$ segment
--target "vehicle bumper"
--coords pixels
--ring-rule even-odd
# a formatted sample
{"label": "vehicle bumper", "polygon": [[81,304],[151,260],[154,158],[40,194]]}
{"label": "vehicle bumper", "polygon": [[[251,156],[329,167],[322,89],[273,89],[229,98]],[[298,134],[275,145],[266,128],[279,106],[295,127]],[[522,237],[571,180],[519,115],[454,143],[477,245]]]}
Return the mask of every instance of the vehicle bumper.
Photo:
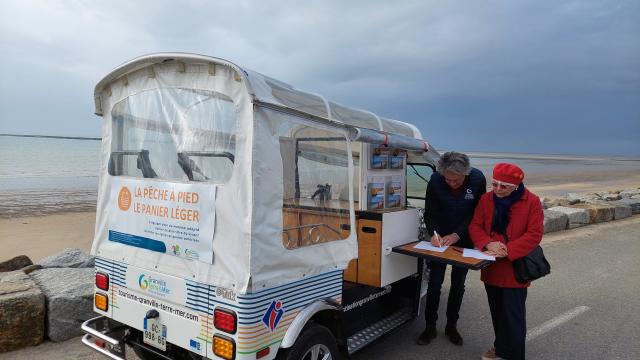
{"label": "vehicle bumper", "polygon": [[81,328],[85,333],[82,339],[83,344],[108,357],[115,360],[125,360],[125,340],[128,333],[128,327],[105,316],[100,316],[84,321]]}

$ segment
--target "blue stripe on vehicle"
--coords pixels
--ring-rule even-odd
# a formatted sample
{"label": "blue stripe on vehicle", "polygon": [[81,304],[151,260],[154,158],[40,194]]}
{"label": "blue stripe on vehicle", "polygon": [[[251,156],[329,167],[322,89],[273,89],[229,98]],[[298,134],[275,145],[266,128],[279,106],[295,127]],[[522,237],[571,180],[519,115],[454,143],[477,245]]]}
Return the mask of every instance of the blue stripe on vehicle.
{"label": "blue stripe on vehicle", "polygon": [[[321,297],[317,297],[310,300],[306,302],[299,304],[301,305],[291,307],[291,306],[284,305],[284,308],[287,312],[296,310],[304,308],[315,301],[319,299],[326,298],[334,298],[340,295],[341,291],[333,293],[329,296]],[[261,322],[262,316],[257,316],[259,317],[254,318],[258,320],[248,321],[242,321],[238,320],[238,324],[243,325],[251,325],[258,324]]]}
{"label": "blue stripe on vehicle", "polygon": [[304,279],[294,282],[263,290],[253,293],[241,296],[238,296],[239,299],[252,300],[266,296],[270,296],[275,292],[280,292],[288,289],[292,287],[298,286],[304,283],[313,282],[318,280],[321,278],[327,278],[334,277],[338,278],[338,273],[341,280],[342,276],[342,271],[335,271],[331,272],[317,275]]}
{"label": "blue stripe on vehicle", "polygon": [[148,238],[124,233],[111,230],[109,230],[108,235],[108,240],[119,243],[149,250],[162,253],[166,253],[166,247],[164,242],[159,241]]}
{"label": "blue stripe on vehicle", "polygon": [[[330,287],[318,290],[314,292],[302,294],[293,294],[298,296],[278,298],[283,301],[285,305],[296,305],[300,303],[304,303],[306,301],[326,297],[327,294],[333,293],[342,289],[342,284],[337,284]],[[257,308],[261,310],[249,312],[243,312],[241,313],[243,317],[251,317],[256,315],[254,314],[264,314],[264,308],[268,307],[270,303],[265,303],[265,305]]]}
{"label": "blue stripe on vehicle", "polygon": [[[303,306],[320,298],[324,298],[331,297],[332,294],[340,294],[341,290],[335,289],[319,292],[307,297],[293,301],[287,301],[287,299],[281,299],[285,308],[290,309],[295,309],[299,307]],[[262,318],[263,315],[268,306],[266,306],[261,309],[261,311],[253,312],[251,314],[245,313],[240,313],[239,316],[242,320],[247,321],[252,320],[256,321]]]}

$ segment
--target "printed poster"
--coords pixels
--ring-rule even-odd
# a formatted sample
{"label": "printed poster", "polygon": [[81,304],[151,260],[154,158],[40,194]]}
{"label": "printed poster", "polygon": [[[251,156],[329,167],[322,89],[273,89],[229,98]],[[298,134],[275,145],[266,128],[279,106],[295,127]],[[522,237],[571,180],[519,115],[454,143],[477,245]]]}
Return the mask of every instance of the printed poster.
{"label": "printed poster", "polygon": [[405,156],[405,155],[401,153],[394,155],[390,155],[390,168],[393,169],[403,169]]}
{"label": "printed poster", "polygon": [[384,148],[378,148],[373,149],[371,156],[370,169],[387,169],[389,160],[389,153],[388,149]]}
{"label": "printed poster", "polygon": [[188,184],[152,181],[146,180],[113,178],[110,207],[109,240],[187,259],[211,263],[213,257],[212,242],[214,231],[216,186],[211,184]]}
{"label": "printed poster", "polygon": [[380,209],[384,208],[384,201],[385,187],[384,182],[373,182],[368,184],[368,209],[371,210],[376,209]]}
{"label": "printed poster", "polygon": [[388,190],[387,199],[387,208],[393,208],[402,206],[402,180],[395,180],[390,181],[387,186]]}

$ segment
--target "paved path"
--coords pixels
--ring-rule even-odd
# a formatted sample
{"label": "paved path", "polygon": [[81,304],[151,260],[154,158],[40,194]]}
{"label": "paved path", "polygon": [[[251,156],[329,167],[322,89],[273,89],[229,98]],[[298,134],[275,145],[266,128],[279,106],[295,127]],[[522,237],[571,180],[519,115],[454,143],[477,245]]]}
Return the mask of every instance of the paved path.
{"label": "paved path", "polygon": [[[552,266],[552,274],[534,283],[529,290],[527,302],[528,337],[527,354],[528,359],[640,359],[640,215],[633,218],[546,235],[543,241],[543,249]],[[465,343],[461,348],[452,344],[443,336],[444,320],[438,323],[439,336],[429,346],[417,346],[414,341],[424,328],[423,317],[379,341],[355,356],[357,360],[374,359],[477,359],[493,342],[493,332],[485,292],[477,272],[470,272],[467,279],[467,287],[459,324]],[[447,289],[443,289],[439,319],[446,319],[445,310]]]}
{"label": "paved path", "polygon": [[[527,302],[529,337],[527,352],[529,359],[640,359],[640,215],[629,219],[581,228],[545,236],[543,246],[552,266],[552,275],[538,281],[530,288]],[[428,346],[415,346],[415,339],[423,329],[423,318],[418,319],[373,344],[356,355],[353,359],[473,359],[489,347],[493,337],[486,297],[478,272],[470,272],[467,281],[467,290],[461,314],[460,328],[466,344],[461,347],[453,346],[441,335]],[[12,360],[25,359],[33,360],[66,359],[104,359],[82,345],[79,338],[57,344],[48,342],[38,346],[0,355],[0,359]],[[445,305],[449,286],[445,286],[441,303]],[[443,305],[440,310],[440,318],[445,319]],[[444,321],[437,325],[442,334]]]}

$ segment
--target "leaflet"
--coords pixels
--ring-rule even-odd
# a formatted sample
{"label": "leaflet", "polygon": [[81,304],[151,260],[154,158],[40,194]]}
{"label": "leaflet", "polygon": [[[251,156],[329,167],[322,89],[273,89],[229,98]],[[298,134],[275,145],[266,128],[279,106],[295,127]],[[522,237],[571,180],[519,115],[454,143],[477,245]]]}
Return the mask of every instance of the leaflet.
{"label": "leaflet", "polygon": [[487,255],[480,251],[478,250],[465,248],[464,247],[462,256],[465,257],[469,257],[484,260],[496,261],[494,256]]}
{"label": "leaflet", "polygon": [[425,241],[421,241],[413,247],[416,249],[419,249],[431,251],[441,253],[445,251],[448,247],[449,246],[442,246],[440,247],[434,246],[429,242]]}

